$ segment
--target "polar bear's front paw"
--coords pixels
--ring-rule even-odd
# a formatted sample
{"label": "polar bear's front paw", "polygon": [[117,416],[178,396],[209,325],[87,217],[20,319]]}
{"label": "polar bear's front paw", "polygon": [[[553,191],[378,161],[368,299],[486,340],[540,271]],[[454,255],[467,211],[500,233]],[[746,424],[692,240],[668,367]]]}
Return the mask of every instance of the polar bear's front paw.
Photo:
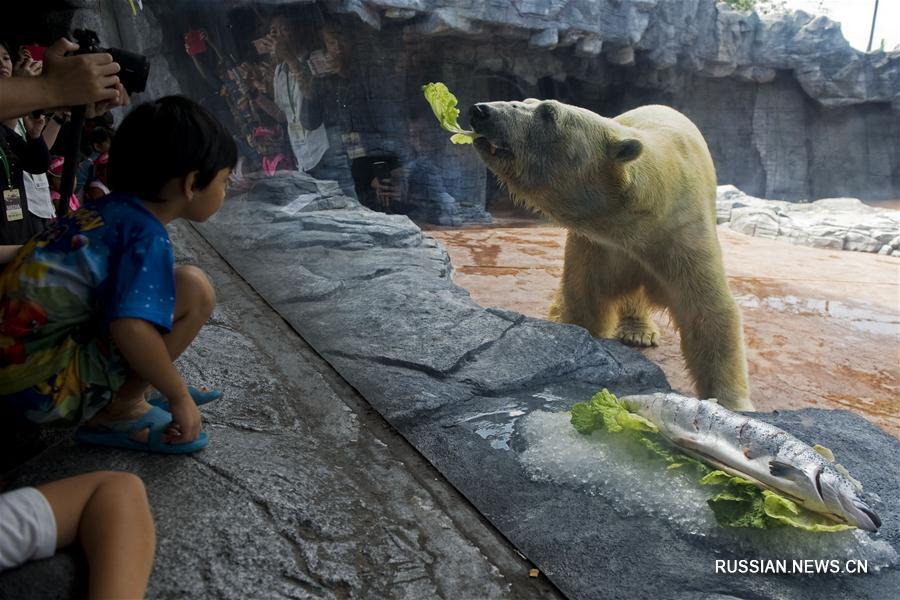
{"label": "polar bear's front paw", "polygon": [[614,337],[627,345],[641,347],[649,347],[658,345],[659,335],[659,331],[652,321],[632,318],[622,318],[616,330]]}

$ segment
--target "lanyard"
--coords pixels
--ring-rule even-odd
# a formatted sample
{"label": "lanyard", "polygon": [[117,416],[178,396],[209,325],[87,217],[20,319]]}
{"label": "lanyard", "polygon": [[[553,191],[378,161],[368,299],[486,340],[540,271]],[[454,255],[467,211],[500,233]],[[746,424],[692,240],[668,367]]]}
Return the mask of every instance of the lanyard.
{"label": "lanyard", "polygon": [[[6,146],[5,141],[0,142],[0,163],[1,161],[5,172],[7,185],[11,190],[14,186],[12,181],[11,174],[9,164],[6,154],[5,147]],[[0,135],[2,135],[1,131]]]}
{"label": "lanyard", "polygon": [[290,69],[286,69],[285,75],[286,79],[286,83],[287,91],[289,102],[293,115],[293,120],[296,122],[298,119],[297,113],[298,107],[295,105],[293,89],[294,87],[294,81],[289,70]]}

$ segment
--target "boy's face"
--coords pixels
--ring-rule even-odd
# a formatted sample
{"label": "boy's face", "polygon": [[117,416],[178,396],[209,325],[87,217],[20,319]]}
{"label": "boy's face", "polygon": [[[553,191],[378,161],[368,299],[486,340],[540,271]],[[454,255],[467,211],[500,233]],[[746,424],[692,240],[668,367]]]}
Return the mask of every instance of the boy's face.
{"label": "boy's face", "polygon": [[193,222],[204,222],[221,208],[224,201],[228,179],[231,174],[231,168],[224,168],[218,172],[209,185],[202,189],[195,191],[191,201],[187,203],[184,217]]}

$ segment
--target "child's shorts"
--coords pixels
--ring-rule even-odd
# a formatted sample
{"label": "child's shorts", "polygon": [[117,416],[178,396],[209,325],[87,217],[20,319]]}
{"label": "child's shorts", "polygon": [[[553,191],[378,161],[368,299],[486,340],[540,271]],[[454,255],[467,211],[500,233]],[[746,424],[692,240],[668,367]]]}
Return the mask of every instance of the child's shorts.
{"label": "child's shorts", "polygon": [[[46,379],[19,391],[0,396],[1,411],[41,425],[55,425],[59,426],[76,425],[89,419],[111,402],[116,391],[124,384],[128,371],[128,365],[109,337],[84,340],[75,340],[68,338],[59,349],[69,357],[63,369]],[[4,371],[0,367],[0,376]]]}
{"label": "child's shorts", "polygon": [[45,496],[34,487],[25,487],[0,495],[0,571],[16,567],[30,560],[47,558],[54,555],[57,542],[57,526],[51,506]]}

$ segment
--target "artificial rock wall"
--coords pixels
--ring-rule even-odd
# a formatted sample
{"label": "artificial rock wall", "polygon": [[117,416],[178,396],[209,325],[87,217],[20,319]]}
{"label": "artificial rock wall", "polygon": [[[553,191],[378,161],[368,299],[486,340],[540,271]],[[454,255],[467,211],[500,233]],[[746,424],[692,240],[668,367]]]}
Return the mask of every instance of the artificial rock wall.
{"label": "artificial rock wall", "polygon": [[[732,184],[752,195],[774,199],[798,200],[842,196],[876,199],[900,199],[900,52],[863,54],[849,47],[835,22],[800,12],[768,19],[709,0],[397,0],[323,0],[314,4],[324,20],[337,25],[350,69],[344,99],[331,108],[342,112],[341,123],[358,134],[366,152],[395,154],[401,163],[427,155],[441,195],[423,198],[421,208],[407,207],[411,217],[444,224],[484,219],[485,199],[494,189],[480,162],[469,148],[453,146],[423,107],[420,85],[443,80],[458,97],[463,110],[476,101],[530,97],[555,98],[613,116],[643,103],[671,104],[694,120],[707,138],[722,184]],[[154,62],[150,95],[180,90],[195,97],[203,92],[183,48],[182,36],[188,28],[202,27],[226,39],[235,29],[230,10],[263,19],[268,10],[283,2],[159,0],[133,17],[126,3],[103,0],[100,17],[90,7],[76,12],[75,20],[98,22],[113,43],[150,54]]]}

